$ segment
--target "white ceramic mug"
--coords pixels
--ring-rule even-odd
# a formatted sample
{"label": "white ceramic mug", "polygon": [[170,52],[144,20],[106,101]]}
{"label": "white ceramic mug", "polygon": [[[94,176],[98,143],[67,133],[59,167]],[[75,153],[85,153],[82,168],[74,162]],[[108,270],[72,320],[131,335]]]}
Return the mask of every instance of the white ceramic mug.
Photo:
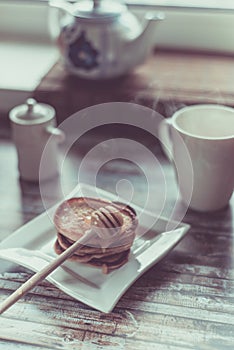
{"label": "white ceramic mug", "polygon": [[199,105],[189,106],[176,111],[172,117],[163,121],[160,125],[159,130],[159,137],[162,143],[164,149],[170,160],[174,162],[180,194],[185,203],[191,208],[200,211],[213,211],[221,209],[227,205],[233,192],[234,184],[234,109],[232,108],[220,105],[205,104]]}

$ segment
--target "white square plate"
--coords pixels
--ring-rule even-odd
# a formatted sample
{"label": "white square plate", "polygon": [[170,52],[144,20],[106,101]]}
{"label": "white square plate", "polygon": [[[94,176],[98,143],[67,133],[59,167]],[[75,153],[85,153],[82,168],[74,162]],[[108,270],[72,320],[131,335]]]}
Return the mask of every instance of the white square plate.
{"label": "white square plate", "polygon": [[[143,219],[140,215],[139,224],[139,229],[144,229],[146,233],[142,236],[137,236],[133,244],[129,260],[124,266],[106,275],[102,273],[101,269],[82,264],[76,262],[68,261],[52,273],[47,279],[61,290],[80,301],[96,309],[106,313],[111,312],[114,307],[120,298],[124,293],[142,274],[166,255],[185,235],[188,231],[190,226],[186,224],[173,222],[174,229],[168,231],[168,220],[161,217],[157,219],[153,227],[149,228],[146,223],[151,222],[155,214],[147,212]],[[37,217],[17,230],[0,244],[0,258],[20,265],[30,269],[36,272],[40,270],[52,259],[56,256],[53,248],[57,233],[51,219],[53,213],[56,208],[52,208],[49,214],[46,212]],[[84,188],[90,196],[97,197],[97,192],[99,197],[111,200],[117,200],[116,196],[108,192],[82,184],[78,186],[75,192],[75,196],[81,196],[83,192]],[[131,206],[139,213],[143,212],[141,208],[131,203]]]}

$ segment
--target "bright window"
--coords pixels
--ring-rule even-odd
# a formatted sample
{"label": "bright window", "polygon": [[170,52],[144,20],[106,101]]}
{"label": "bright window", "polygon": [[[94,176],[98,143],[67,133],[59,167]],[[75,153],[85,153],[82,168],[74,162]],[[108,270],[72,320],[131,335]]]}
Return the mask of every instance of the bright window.
{"label": "bright window", "polygon": [[[171,48],[194,49],[234,53],[234,42],[233,38],[234,28],[234,0],[126,0],[131,11],[138,15],[140,20],[144,18],[145,11],[163,11],[165,14],[165,20],[158,25],[155,38],[155,44],[161,47]],[[35,41],[50,41],[50,30],[53,26],[48,5],[48,0],[0,0],[0,39],[5,38],[19,37]]]}
{"label": "bright window", "polygon": [[234,10],[234,1],[232,0],[143,0],[129,0],[126,2],[133,4],[150,5],[148,4],[160,6],[177,7],[191,7],[205,9],[203,8],[212,9],[230,9]]}

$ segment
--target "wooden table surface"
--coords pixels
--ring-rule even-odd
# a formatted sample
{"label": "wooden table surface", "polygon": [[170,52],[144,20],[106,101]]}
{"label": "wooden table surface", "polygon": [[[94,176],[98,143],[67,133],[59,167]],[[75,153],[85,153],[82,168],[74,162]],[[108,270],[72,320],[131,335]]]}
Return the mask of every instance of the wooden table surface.
{"label": "wooden table surface", "polygon": [[[175,249],[134,283],[119,301],[113,312],[106,314],[99,312],[67,295],[46,281],[41,283],[2,315],[0,317],[0,350],[18,349],[23,350],[55,349],[110,350],[155,350],[166,349],[170,350],[189,349],[230,350],[234,348],[234,246],[233,233],[234,197],[229,206],[214,214],[200,214],[189,210],[183,220],[191,225],[190,231]],[[44,211],[38,185],[18,181],[16,152],[10,137],[9,128],[1,125],[0,132],[0,241],[22,225]],[[115,181],[123,175],[134,183],[136,203],[141,205],[144,199],[145,181],[140,170],[121,160],[106,165],[98,179],[99,186],[113,192]],[[10,270],[4,270],[4,261],[0,259],[0,302],[30,277],[30,271],[16,266]],[[159,146],[147,138],[148,146],[159,159],[165,173],[169,178],[168,201],[172,203],[176,196],[174,172],[171,166],[164,157]],[[68,181],[76,181],[76,175],[71,163],[68,172]],[[82,157],[82,152],[74,150],[72,157],[79,162]],[[85,153],[89,139],[84,139],[81,147]],[[153,191],[157,192],[157,187],[161,184],[155,184]]]}
{"label": "wooden table surface", "polygon": [[111,80],[106,80],[101,83],[97,81],[87,81],[70,75],[59,61],[42,80],[33,94],[35,98],[42,102],[51,104],[57,109],[57,116],[59,121],[81,109],[100,103],[121,101],[142,104],[159,111],[165,116],[169,116],[177,109],[189,104],[204,103],[217,103],[227,105],[234,106],[234,86],[233,82],[234,70],[234,63],[233,56],[219,54],[215,55],[202,52],[189,52],[156,50],[143,64],[137,67],[128,74],[122,77]]}

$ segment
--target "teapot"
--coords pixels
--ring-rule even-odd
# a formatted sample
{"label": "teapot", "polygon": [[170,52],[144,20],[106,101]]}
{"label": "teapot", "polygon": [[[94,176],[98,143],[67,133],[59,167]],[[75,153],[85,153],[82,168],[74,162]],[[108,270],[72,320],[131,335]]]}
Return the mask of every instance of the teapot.
{"label": "teapot", "polygon": [[60,12],[60,31],[57,41],[61,54],[62,59],[66,67],[69,72],[83,78],[92,79],[104,79],[111,78],[123,75],[137,65],[143,62],[151,50],[155,43],[155,24],[164,18],[163,13],[147,13],[143,24],[130,12],[125,4],[110,0],[82,0],[72,4],[62,0],[61,1],[51,0],[49,6],[61,9],[63,16]]}

